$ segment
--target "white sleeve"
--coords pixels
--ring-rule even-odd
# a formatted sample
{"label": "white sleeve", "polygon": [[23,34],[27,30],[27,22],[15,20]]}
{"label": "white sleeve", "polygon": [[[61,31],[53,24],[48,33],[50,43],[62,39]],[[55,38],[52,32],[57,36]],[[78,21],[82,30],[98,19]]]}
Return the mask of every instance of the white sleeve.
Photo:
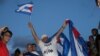
{"label": "white sleeve", "polygon": [[53,37],[52,42],[56,44],[57,42],[57,37],[55,35],[54,38]]}
{"label": "white sleeve", "polygon": [[41,47],[44,45],[44,44],[40,39],[38,44],[40,48]]}

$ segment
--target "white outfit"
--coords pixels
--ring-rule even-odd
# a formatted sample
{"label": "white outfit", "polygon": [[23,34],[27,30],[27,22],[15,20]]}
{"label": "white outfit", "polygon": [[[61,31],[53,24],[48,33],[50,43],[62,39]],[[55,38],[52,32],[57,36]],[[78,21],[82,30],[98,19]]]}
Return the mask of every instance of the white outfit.
{"label": "white outfit", "polygon": [[43,56],[58,56],[57,47],[57,40],[55,36],[49,43],[45,43],[40,40],[39,42],[39,46],[42,52]]}

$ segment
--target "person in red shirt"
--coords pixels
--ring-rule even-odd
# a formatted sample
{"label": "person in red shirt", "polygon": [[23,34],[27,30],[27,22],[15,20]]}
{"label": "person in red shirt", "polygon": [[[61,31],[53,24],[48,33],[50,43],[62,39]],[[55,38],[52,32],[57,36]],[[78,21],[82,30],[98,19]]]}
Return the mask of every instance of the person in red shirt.
{"label": "person in red shirt", "polygon": [[6,28],[1,32],[0,39],[0,56],[9,56],[9,52],[6,45],[12,36],[12,32],[7,28]]}

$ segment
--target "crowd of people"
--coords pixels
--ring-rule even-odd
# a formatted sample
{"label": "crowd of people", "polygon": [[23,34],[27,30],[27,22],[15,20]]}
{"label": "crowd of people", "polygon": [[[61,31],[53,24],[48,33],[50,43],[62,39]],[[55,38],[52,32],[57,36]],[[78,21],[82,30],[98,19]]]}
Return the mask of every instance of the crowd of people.
{"label": "crowd of people", "polygon": [[88,46],[89,52],[89,56],[100,56],[100,35],[98,31],[98,29],[94,28],[91,30],[92,35],[89,36],[89,40],[87,44]]}
{"label": "crowd of people", "polygon": [[25,53],[21,52],[22,51],[18,48],[16,49],[13,55],[10,56],[42,56],[42,54],[36,50],[36,44],[34,44],[28,43],[26,48],[27,50]]}
{"label": "crowd of people", "polygon": [[[67,25],[66,21],[65,20],[63,24],[54,37],[51,41],[48,41],[48,36],[47,35],[43,35],[41,41],[37,35],[31,22],[30,21],[28,25],[32,33],[35,43],[28,43],[26,47],[26,50],[28,51],[24,52],[20,52],[22,51],[18,48],[16,49],[13,55],[10,55],[13,56],[58,56],[57,47],[56,49],[57,44],[56,44],[58,41],[59,36],[63,31]],[[91,34],[92,33],[89,37],[89,41],[87,43],[88,49],[88,53],[89,55],[87,56],[100,56],[100,34],[98,33],[98,29],[94,28],[91,30]],[[9,54],[8,47],[7,49],[7,44],[12,36],[13,34],[9,29],[8,27],[3,27],[5,28],[1,28],[0,31],[0,56],[10,56]],[[41,52],[39,52],[37,51],[37,47],[38,45],[41,50]]]}
{"label": "crowd of people", "polygon": [[27,50],[25,53],[21,52],[21,51],[18,47],[15,51],[14,54],[10,55],[9,50],[8,52],[7,44],[11,38],[13,34],[9,29],[8,27],[4,27],[0,29],[0,56],[42,56],[41,52],[38,52],[36,48],[36,44],[32,43],[28,43],[26,48]]}
{"label": "crowd of people", "polygon": [[[24,52],[21,52],[19,48],[15,50],[14,54],[11,56],[43,56],[41,55],[46,56],[58,56],[57,47],[56,49],[57,44],[55,43],[57,43],[57,39],[58,39],[60,34],[62,33],[65,28],[67,24],[66,25],[66,21],[64,21],[63,25],[61,27],[58,31],[55,37],[49,42],[48,37],[47,35],[43,35],[41,41],[37,35],[31,22],[30,21],[28,25],[31,31],[34,38],[35,43],[37,43],[35,44],[27,44],[27,52],[23,53]],[[8,27],[5,27],[1,29],[0,32],[1,36],[0,34],[0,56],[10,56],[9,53],[7,46],[7,44],[12,36],[13,34],[9,29]],[[39,47],[40,47],[42,54],[38,53],[36,49],[36,45],[37,44]]]}

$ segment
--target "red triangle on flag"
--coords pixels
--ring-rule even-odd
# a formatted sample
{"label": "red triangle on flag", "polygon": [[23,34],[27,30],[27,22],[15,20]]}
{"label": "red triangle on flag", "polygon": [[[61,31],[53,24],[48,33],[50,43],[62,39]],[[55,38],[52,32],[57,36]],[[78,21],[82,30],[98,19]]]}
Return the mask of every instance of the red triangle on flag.
{"label": "red triangle on flag", "polygon": [[73,30],[72,30],[76,39],[77,38],[81,35],[80,34],[76,28],[74,27],[73,26]]}
{"label": "red triangle on flag", "polygon": [[32,13],[32,7],[29,7],[29,9]]}

